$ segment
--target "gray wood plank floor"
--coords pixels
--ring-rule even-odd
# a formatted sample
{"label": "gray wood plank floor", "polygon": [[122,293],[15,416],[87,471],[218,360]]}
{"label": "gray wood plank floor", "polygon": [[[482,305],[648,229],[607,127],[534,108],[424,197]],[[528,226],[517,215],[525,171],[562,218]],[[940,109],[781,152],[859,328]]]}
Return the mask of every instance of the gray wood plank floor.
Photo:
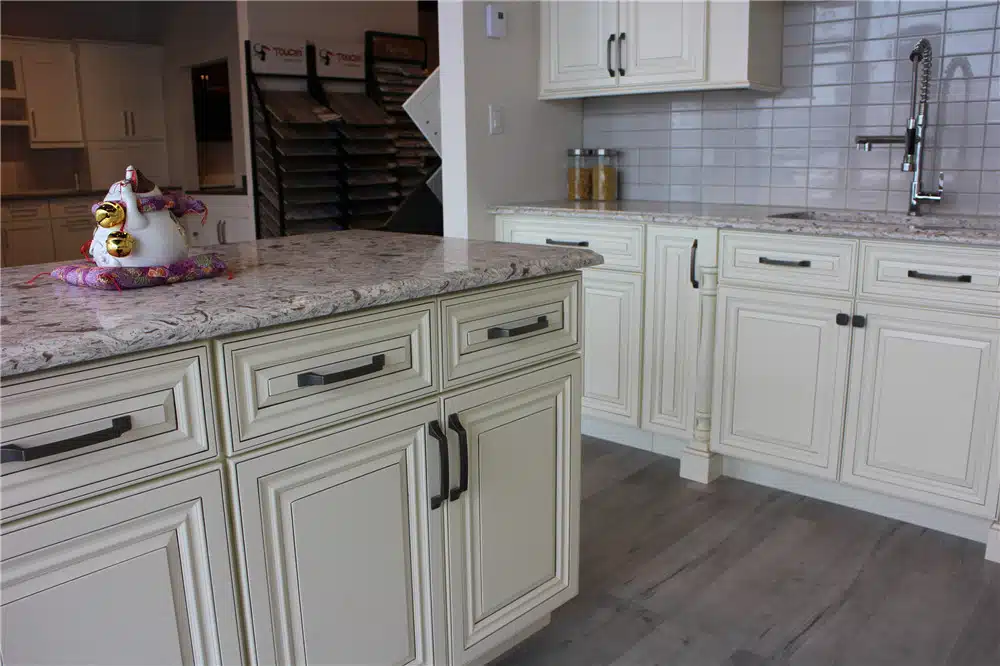
{"label": "gray wood plank floor", "polygon": [[580,595],[553,614],[551,624],[490,666],[758,666],[766,663],[793,666],[939,666],[1000,666],[1000,565],[985,562],[983,545],[859,511],[731,479],[704,486],[678,478],[678,461],[584,436]]}

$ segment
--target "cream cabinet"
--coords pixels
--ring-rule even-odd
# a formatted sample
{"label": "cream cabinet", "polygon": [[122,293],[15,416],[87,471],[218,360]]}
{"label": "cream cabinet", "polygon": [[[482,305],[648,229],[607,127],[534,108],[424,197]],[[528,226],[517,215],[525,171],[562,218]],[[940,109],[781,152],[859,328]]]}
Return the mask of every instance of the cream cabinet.
{"label": "cream cabinet", "polygon": [[76,70],[76,58],[70,43],[62,42],[26,41],[18,44],[23,74],[30,142],[31,148],[83,148],[83,138]]}
{"label": "cream cabinet", "polygon": [[87,141],[160,140],[165,138],[162,47],[149,45],[88,42],[79,42],[77,46],[79,58],[79,70],[84,126]]}
{"label": "cream cabinet", "polygon": [[18,266],[51,262],[56,259],[50,219],[34,220],[15,220],[4,222],[0,232],[2,236],[3,266]]}
{"label": "cream cabinet", "polygon": [[1000,472],[996,469],[997,411],[1000,406],[1000,321],[996,317],[936,311],[861,301],[856,308],[865,321],[864,327],[855,329],[849,405],[847,415],[842,479],[847,483],[985,517],[994,517],[1000,488]]}
{"label": "cream cabinet", "polygon": [[238,664],[242,662],[224,492],[221,467],[214,465],[195,473],[173,477],[5,527],[2,536],[2,638],[5,664]]}
{"label": "cream cabinet", "polygon": [[165,141],[124,141],[108,142],[87,142],[87,151],[92,182],[105,184],[120,180],[124,177],[126,166],[133,165],[151,180],[158,185],[165,186],[169,184],[168,160]]}
{"label": "cream cabinet", "polygon": [[772,91],[780,89],[781,67],[781,43],[773,37],[781,34],[783,22],[781,3],[710,0],[675,0],[671,2],[646,2],[638,0],[605,0],[592,2],[574,1],[541,3],[540,99],[568,98],[630,93],[743,88]]}

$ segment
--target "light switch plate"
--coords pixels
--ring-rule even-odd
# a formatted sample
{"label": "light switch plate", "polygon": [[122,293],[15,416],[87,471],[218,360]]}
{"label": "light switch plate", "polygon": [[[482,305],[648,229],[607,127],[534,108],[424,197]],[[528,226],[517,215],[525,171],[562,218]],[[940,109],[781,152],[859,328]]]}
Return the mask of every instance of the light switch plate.
{"label": "light switch plate", "polygon": [[504,128],[503,110],[501,106],[491,104],[489,107],[489,135],[496,135],[503,134]]}
{"label": "light switch plate", "polygon": [[497,39],[506,37],[506,23],[507,13],[503,4],[497,3],[490,3],[486,5],[486,33],[488,38],[495,38]]}

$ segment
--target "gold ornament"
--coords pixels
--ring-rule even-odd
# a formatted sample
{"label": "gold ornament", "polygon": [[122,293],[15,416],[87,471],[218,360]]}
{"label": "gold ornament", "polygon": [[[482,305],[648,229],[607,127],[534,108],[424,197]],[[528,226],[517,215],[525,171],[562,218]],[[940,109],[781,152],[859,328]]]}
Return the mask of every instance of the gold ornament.
{"label": "gold ornament", "polygon": [[118,258],[129,256],[133,250],[135,245],[135,238],[130,234],[123,231],[116,231],[109,234],[106,240],[106,248],[109,254]]}
{"label": "gold ornament", "polygon": [[99,204],[95,213],[95,217],[98,224],[104,228],[113,228],[122,225],[126,218],[126,212],[124,207],[120,203],[114,202],[106,201]]}

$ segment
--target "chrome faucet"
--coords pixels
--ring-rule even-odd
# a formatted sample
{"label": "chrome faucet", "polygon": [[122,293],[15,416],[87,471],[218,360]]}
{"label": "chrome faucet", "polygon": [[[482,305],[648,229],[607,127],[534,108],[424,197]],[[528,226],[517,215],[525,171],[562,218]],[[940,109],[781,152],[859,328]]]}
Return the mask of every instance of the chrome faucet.
{"label": "chrome faucet", "polygon": [[928,39],[920,39],[911,51],[909,58],[913,66],[910,113],[905,134],[900,136],[894,135],[860,135],[855,138],[857,148],[869,152],[874,145],[905,145],[905,152],[901,166],[901,171],[913,173],[908,210],[909,215],[919,215],[921,202],[940,202],[943,194],[944,176],[943,172],[939,173],[937,193],[923,192],[921,183],[924,166],[924,148],[926,127],[928,112],[928,101],[932,59],[932,49]]}

